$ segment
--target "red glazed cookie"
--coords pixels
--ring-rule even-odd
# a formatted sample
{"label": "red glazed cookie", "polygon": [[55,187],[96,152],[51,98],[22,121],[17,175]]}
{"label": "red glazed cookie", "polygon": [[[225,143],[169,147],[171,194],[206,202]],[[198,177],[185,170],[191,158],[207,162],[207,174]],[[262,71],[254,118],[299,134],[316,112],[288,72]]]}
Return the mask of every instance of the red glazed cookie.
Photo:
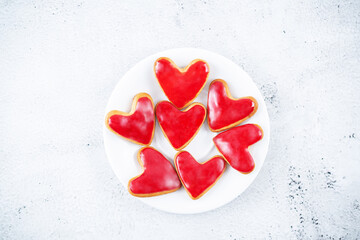
{"label": "red glazed cookie", "polygon": [[161,57],[155,61],[154,69],[156,77],[161,87],[165,94],[168,98],[177,108],[181,109],[189,105],[197,96],[204,87],[208,77],[209,73],[209,66],[205,61],[197,59],[192,61],[186,68],[182,69],[176,66],[176,65],[170,58]]}
{"label": "red glazed cookie", "polygon": [[145,93],[139,93],[134,97],[132,107],[130,113],[127,113],[115,110],[109,112],[106,117],[105,123],[108,129],[122,137],[132,142],[142,145],[148,145],[152,142],[153,134],[154,136],[155,124],[154,107],[153,102],[151,96]]}
{"label": "red glazed cookie", "polygon": [[178,110],[173,104],[167,101],[161,101],[156,106],[156,115],[160,126],[165,136],[176,150],[180,150],[187,146],[197,133],[202,125],[206,117],[206,109],[203,105],[199,103],[195,103],[191,104],[188,108],[183,111]]}
{"label": "red glazed cookie", "polygon": [[173,192],[177,190],[181,187],[181,184],[174,168],[170,162],[158,151],[151,147],[145,147],[140,149],[137,156],[140,164],[143,167],[144,171],[143,173],[129,180],[128,191],[133,195],[139,197],[148,197],[160,195]]}
{"label": "red glazed cookie", "polygon": [[244,124],[246,125],[239,126],[226,131],[219,134],[213,138],[215,145],[224,157],[227,162],[235,169],[243,173],[248,173],[252,172],[255,166],[254,160],[249,152],[248,147],[262,139],[263,135],[263,131],[261,127],[255,124]]}
{"label": "red glazed cookie", "polygon": [[225,162],[221,156],[215,156],[209,160],[203,163],[198,163],[187,151],[183,151],[175,154],[175,166],[181,181],[187,192],[191,198],[195,200],[199,198],[205,194],[218,180],[221,176],[225,170],[226,166]]}
{"label": "red glazed cookie", "polygon": [[232,97],[229,91],[227,84],[224,80],[218,79],[213,81],[210,85],[208,95],[208,102],[207,106],[208,112],[208,123],[209,127],[213,132],[217,132],[228,129],[237,125],[254,115],[258,108],[258,104],[256,100],[252,97],[247,97],[236,99]]}

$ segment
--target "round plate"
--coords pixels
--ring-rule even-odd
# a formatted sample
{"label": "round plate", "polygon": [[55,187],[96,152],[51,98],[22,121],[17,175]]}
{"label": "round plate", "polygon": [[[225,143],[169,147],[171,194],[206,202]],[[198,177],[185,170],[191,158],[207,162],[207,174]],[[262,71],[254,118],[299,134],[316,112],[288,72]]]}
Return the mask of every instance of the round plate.
{"label": "round plate", "polygon": [[[195,100],[206,106],[209,85],[213,79],[222,78],[228,83],[229,89],[233,97],[238,98],[246,96],[252,96],[258,100],[258,109],[254,116],[243,123],[255,123],[261,126],[264,132],[263,139],[249,147],[256,165],[254,171],[249,174],[243,174],[233,169],[228,165],[223,175],[207,193],[198,200],[192,200],[183,187],[175,192],[155,197],[141,198],[134,197],[153,207],[167,212],[188,214],[208,211],[219,207],[229,202],[241,194],[253,181],[261,169],[267,153],[270,135],[269,119],[265,103],[261,94],[252,80],[241,68],[231,61],[220,55],[205,50],[189,48],[178,48],[169,50],[152,55],[139,62],[124,75],[117,85],[110,98],[106,109],[106,113],[111,110],[130,111],[133,98],[137,93],[145,92],[151,95],[155,104],[162,100],[168,100],[159,85],[155,77],[153,68],[155,60],[160,57],[169,57],[181,68],[186,66],[194,59],[203,59],[209,64],[210,74],[205,87]],[[104,142],[107,155],[113,170],[126,189],[129,179],[140,174],[142,170],[137,160],[137,153],[142,146],[129,142],[109,131],[104,125]],[[197,135],[184,150],[190,152],[198,162],[204,162],[213,156],[220,154],[215,147],[212,140],[217,134],[210,131],[206,120]],[[151,146],[160,151],[173,165],[176,152],[164,136],[157,122],[156,123],[154,136]]]}

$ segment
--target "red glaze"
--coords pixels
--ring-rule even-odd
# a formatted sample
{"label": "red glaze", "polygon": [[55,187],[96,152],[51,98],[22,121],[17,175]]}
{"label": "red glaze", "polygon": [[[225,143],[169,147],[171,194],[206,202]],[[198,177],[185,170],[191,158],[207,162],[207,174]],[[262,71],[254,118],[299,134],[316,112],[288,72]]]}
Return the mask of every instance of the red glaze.
{"label": "red glaze", "polygon": [[167,101],[162,101],[157,104],[156,109],[156,115],[159,122],[161,128],[163,132],[173,147],[177,150],[184,148],[192,139],[197,133],[205,119],[206,114],[206,110],[204,106],[198,103],[192,104],[189,108],[184,111],[178,110],[174,105]]}
{"label": "red glaze", "polygon": [[250,117],[256,112],[257,108],[257,103],[255,99],[251,97],[236,99],[232,98],[228,90],[226,82],[222,80],[218,79],[213,81],[209,87],[208,98],[208,120],[209,126],[212,131],[221,131],[236,125]]}
{"label": "red glaze", "polygon": [[220,177],[226,168],[226,164],[222,157],[216,156],[206,162],[202,164],[198,163],[188,152],[184,151],[178,154],[175,158],[175,166],[177,170],[178,174],[183,185],[189,194],[191,198],[196,199],[200,198],[204,194],[213,186]]}
{"label": "red glaze", "polygon": [[155,62],[154,71],[159,83],[165,94],[168,98],[176,107],[180,109],[185,107],[193,101],[204,86],[206,82],[209,72],[209,68],[206,62],[199,60],[195,60],[190,63],[185,69],[179,69],[171,59],[165,58],[160,58]]}
{"label": "red glaze", "polygon": [[158,151],[150,147],[145,147],[140,150],[138,154],[138,158],[139,162],[144,168],[144,172],[140,175],[129,180],[128,191],[133,195],[142,197],[159,195],[175,191],[181,187],[181,184],[174,168],[170,162]]}
{"label": "red glaze", "polygon": [[151,143],[154,131],[155,125],[155,120],[153,103],[150,97],[145,96],[143,97],[137,98],[138,94],[134,99],[132,113],[125,113],[118,111],[112,111],[108,113],[106,125],[114,132],[125,138],[138,144],[147,145]]}
{"label": "red glaze", "polygon": [[263,135],[263,131],[258,125],[252,124],[244,124],[246,125],[239,126],[218,134],[213,140],[217,148],[222,154],[227,162],[235,169],[243,173],[249,173],[254,170],[255,164],[253,158],[249,152],[248,147],[262,139]]}

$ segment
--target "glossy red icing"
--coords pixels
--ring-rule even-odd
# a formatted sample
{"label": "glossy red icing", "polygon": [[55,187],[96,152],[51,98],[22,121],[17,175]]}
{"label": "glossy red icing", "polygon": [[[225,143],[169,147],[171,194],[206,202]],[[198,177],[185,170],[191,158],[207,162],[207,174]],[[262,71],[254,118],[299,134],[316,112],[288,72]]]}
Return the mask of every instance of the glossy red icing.
{"label": "glossy red icing", "polygon": [[226,167],[226,164],[222,157],[216,156],[206,162],[202,164],[198,163],[192,156],[189,152],[183,151],[178,154],[175,159],[175,165],[180,178],[183,185],[189,194],[193,199],[197,199],[200,197],[217,181],[224,171]]}
{"label": "glossy red icing", "polygon": [[206,110],[204,106],[197,104],[192,105],[185,111],[181,111],[177,109],[174,105],[167,101],[162,101],[157,104],[156,109],[156,115],[160,125],[164,133],[173,147],[177,150],[181,149],[187,145],[198,131],[205,119],[206,114]]}
{"label": "glossy red icing", "polygon": [[255,164],[253,158],[249,152],[248,147],[262,139],[263,135],[262,129],[258,125],[252,124],[246,124],[231,129],[221,133],[216,136],[213,140],[217,148],[222,154],[227,162],[235,169],[243,173],[249,173],[254,170]]}
{"label": "glossy red icing", "polygon": [[126,113],[121,114],[121,112],[116,111],[110,112],[111,116],[108,117],[107,122],[109,128],[116,133],[130,140],[140,144],[147,145],[151,143],[155,125],[154,107],[151,99],[147,97],[141,97],[137,100],[134,112],[130,115]]}
{"label": "glossy red icing", "polygon": [[131,194],[138,196],[153,196],[163,194],[168,192],[172,192],[181,187],[181,183],[175,170],[171,163],[158,151],[150,147],[145,147],[139,151],[138,156],[139,161],[143,167],[144,171],[141,175],[134,178],[129,181],[128,189]]}
{"label": "glossy red icing", "polygon": [[229,95],[226,84],[223,80],[214,80],[211,84],[209,88],[208,97],[208,121],[210,129],[214,131],[220,131],[237,124],[244,120],[251,115],[257,110],[257,104],[253,98],[248,98],[234,99],[227,95]]}
{"label": "glossy red icing", "polygon": [[155,63],[154,70],[159,83],[165,94],[168,98],[176,107],[180,109],[187,106],[197,95],[201,91],[205,84],[209,73],[209,68],[206,62],[199,60],[195,60],[187,66],[187,68],[183,71],[176,66],[170,59],[166,58],[159,58]]}

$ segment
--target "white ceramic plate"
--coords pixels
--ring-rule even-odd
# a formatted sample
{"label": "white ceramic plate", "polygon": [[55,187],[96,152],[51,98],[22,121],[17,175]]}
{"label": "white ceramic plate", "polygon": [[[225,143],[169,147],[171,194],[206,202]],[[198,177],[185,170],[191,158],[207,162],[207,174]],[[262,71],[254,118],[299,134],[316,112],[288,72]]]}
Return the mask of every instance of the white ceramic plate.
{"label": "white ceramic plate", "polygon": [[[262,167],[268,149],[270,134],[269,119],[265,103],[261,94],[249,76],[237,65],[223,56],[205,50],[189,48],[178,48],[169,50],[152,55],[139,62],[124,75],[117,85],[110,98],[106,109],[106,113],[111,110],[130,111],[133,98],[137,93],[145,92],[151,95],[154,101],[154,105],[161,100],[168,100],[161,89],[154,75],[153,68],[155,60],[160,57],[169,57],[180,67],[185,67],[194,59],[203,59],[209,64],[210,74],[205,87],[195,100],[206,106],[208,89],[211,81],[218,78],[224,79],[228,84],[232,96],[236,98],[247,96],[252,96],[256,98],[259,105],[258,110],[253,117],[243,123],[255,123],[261,126],[264,132],[263,139],[249,148],[255,162],[255,170],[249,174],[242,174],[232,168],[228,165],[224,174],[218,181],[204,196],[197,200],[192,200],[185,191],[183,187],[175,192],[159,196],[146,198],[138,198],[134,197],[134,201],[138,199],[153,207],[167,212],[188,214],[208,211],[226,204],[238,196],[252,183]],[[126,189],[129,179],[140,174],[142,170],[138,163],[136,155],[141,146],[127,141],[111,132],[104,126],[104,142],[107,155],[113,170]],[[192,154],[198,162],[203,162],[218,154],[212,140],[217,134],[210,131],[206,120],[199,132],[188,146],[184,149]],[[176,152],[164,136],[157,122],[156,123],[154,137],[151,146],[157,149],[173,164],[173,159]]]}

